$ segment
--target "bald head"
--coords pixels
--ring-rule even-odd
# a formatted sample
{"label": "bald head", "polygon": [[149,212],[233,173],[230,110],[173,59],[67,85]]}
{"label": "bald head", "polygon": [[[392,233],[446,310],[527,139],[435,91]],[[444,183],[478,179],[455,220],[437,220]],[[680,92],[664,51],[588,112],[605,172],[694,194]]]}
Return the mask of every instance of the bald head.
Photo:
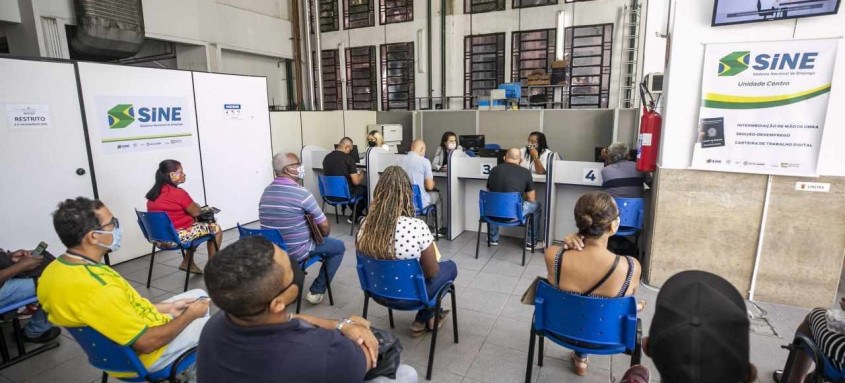
{"label": "bald head", "polygon": [[520,150],[517,148],[510,148],[506,153],[505,157],[505,161],[509,163],[517,164],[518,165],[521,161]]}
{"label": "bald head", "polygon": [[272,160],[274,175],[278,177],[287,175],[285,172],[285,168],[292,165],[298,165],[300,161],[297,155],[293,153],[279,153],[274,155]]}
{"label": "bald head", "polygon": [[411,147],[411,151],[415,152],[421,155],[422,156],[424,156],[426,149],[425,143],[422,139],[417,139],[412,142]]}
{"label": "bald head", "polygon": [[351,151],[353,147],[353,142],[351,138],[347,137],[343,137],[340,141],[337,147],[337,150],[339,150],[347,154],[351,153]]}

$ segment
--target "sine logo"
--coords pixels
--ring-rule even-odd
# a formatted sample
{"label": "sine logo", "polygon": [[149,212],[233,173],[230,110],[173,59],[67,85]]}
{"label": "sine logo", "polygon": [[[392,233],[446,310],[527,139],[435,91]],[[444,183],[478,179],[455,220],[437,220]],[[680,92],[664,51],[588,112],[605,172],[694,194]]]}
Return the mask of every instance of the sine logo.
{"label": "sine logo", "polygon": [[718,76],[734,76],[744,71],[748,68],[750,60],[750,51],[735,51],[719,60]]}
{"label": "sine logo", "polygon": [[133,123],[135,120],[134,108],[132,104],[119,104],[108,110],[108,117],[109,129],[120,129],[125,128]]}

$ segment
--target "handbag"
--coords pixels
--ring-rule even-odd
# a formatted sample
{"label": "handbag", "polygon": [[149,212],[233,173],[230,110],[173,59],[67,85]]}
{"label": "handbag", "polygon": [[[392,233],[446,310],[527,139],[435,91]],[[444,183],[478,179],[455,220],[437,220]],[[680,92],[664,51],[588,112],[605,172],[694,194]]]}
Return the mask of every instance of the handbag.
{"label": "handbag", "polygon": [[315,245],[319,245],[324,242],[324,238],[322,233],[316,223],[312,214],[306,213],[304,216],[309,228],[310,234],[311,234],[311,238]]}
{"label": "handbag", "polygon": [[400,341],[392,333],[372,326],[370,329],[378,341],[379,345],[378,356],[376,367],[369,370],[365,377],[365,380],[371,380],[377,377],[382,376],[392,379],[396,379],[396,372],[400,364],[400,355],[403,349]]}
{"label": "handbag", "polygon": [[533,281],[528,288],[523,294],[521,298],[521,303],[527,305],[534,305],[537,287],[540,281],[546,281],[546,278],[537,275]]}
{"label": "handbag", "polygon": [[215,214],[221,211],[221,210],[214,207],[204,206],[201,208],[201,212],[196,218],[197,222],[210,223],[216,223]]}

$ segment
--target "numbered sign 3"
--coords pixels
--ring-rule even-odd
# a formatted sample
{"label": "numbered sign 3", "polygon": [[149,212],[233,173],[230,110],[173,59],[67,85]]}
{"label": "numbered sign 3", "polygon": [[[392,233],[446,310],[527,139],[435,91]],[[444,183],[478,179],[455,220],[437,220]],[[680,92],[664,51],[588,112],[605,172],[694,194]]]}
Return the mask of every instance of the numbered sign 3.
{"label": "numbered sign 3", "polygon": [[483,176],[488,176],[494,165],[490,164],[481,164],[480,167],[480,174]]}

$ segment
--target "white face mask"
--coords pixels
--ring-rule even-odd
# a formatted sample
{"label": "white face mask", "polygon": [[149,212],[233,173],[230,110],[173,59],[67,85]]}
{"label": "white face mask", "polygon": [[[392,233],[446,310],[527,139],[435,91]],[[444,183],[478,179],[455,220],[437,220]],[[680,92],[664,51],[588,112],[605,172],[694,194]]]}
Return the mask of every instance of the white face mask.
{"label": "white face mask", "polygon": [[452,150],[456,149],[457,146],[455,142],[448,142],[446,146],[448,150]]}
{"label": "white face mask", "polygon": [[290,176],[298,179],[302,179],[304,172],[302,165],[301,165],[297,167],[292,169],[292,170],[289,174]]}

